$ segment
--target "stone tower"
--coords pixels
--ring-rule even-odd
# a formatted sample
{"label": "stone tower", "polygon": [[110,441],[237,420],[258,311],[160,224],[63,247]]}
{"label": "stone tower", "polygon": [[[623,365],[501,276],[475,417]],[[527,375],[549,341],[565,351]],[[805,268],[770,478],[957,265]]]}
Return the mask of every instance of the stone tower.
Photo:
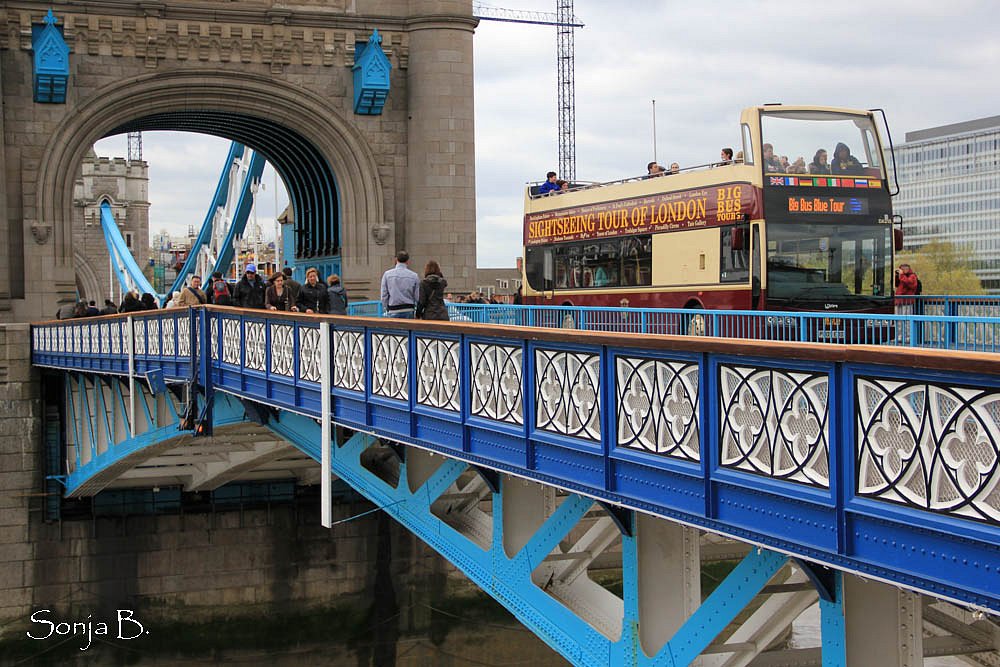
{"label": "stone tower", "polygon": [[[376,296],[380,277],[400,247],[408,250],[417,268],[429,259],[438,259],[455,291],[471,290],[475,277],[475,203],[473,87],[473,33],[477,23],[470,0],[289,0],[111,2],[23,0],[0,7],[0,90],[3,94],[0,127],[0,321],[28,321],[52,316],[58,301],[76,294],[78,272],[84,289],[101,284],[107,260],[92,259],[92,282],[77,269],[75,181],[88,150],[102,137],[133,131],[167,130],[201,132],[237,141],[265,153],[285,182],[293,202],[296,231],[306,242],[302,260],[335,255],[351,296]],[[355,65],[377,30],[386,89],[378,91],[381,106],[357,105]],[[66,48],[44,51],[35,45],[55,46],[62,39]],[[56,54],[43,69],[38,57]]]}
{"label": "stone tower", "polygon": [[144,160],[99,157],[91,150],[83,159],[79,176],[74,184],[73,237],[75,280],[79,298],[97,301],[99,308],[104,298],[110,297],[118,303],[120,287],[110,273],[109,255],[100,220],[100,206],[105,200],[109,203],[122,234],[140,265],[145,263],[149,247],[148,165]]}

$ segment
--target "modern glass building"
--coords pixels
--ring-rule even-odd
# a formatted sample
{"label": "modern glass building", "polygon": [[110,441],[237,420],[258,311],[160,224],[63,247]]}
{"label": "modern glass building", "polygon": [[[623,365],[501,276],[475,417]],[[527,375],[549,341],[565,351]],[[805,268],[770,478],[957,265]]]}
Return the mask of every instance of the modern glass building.
{"label": "modern glass building", "polygon": [[904,245],[907,250],[916,249],[935,239],[950,241],[968,252],[975,271],[988,291],[1000,294],[1000,115],[907,133],[903,144],[895,149],[901,193],[894,199],[894,212],[904,216]]}

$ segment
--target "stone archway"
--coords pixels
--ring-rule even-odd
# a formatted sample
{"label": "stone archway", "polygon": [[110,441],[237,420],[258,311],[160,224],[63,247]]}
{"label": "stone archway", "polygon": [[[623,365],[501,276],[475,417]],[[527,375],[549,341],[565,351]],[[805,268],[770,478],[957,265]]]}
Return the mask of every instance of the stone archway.
{"label": "stone archway", "polygon": [[113,296],[101,287],[101,282],[92,266],[79,251],[74,251],[74,262],[76,282],[80,291],[79,298],[87,300],[94,300],[99,308],[103,308],[103,299]]}
{"label": "stone archway", "polygon": [[[72,180],[65,177],[75,171],[94,142],[111,131],[143,118],[208,112],[224,119],[227,113],[235,117],[264,119],[301,137],[324,158],[337,179],[344,274],[356,276],[355,289],[371,293],[377,277],[371,268],[385,266],[392,252],[393,244],[377,244],[371,230],[386,223],[385,195],[372,149],[359,131],[329,107],[319,95],[286,82],[249,73],[218,70],[164,72],[138,76],[95,90],[58,127],[47,142],[40,165],[33,211],[25,210],[26,219],[52,231],[56,267],[72,268]],[[227,136],[224,124],[216,134]],[[243,141],[254,149],[253,139]]]}

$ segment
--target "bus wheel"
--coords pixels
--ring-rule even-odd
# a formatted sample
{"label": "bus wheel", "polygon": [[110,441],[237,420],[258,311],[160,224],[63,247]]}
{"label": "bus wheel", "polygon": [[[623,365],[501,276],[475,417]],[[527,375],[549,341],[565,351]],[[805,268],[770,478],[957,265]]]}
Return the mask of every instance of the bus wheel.
{"label": "bus wheel", "polygon": [[[698,314],[694,314],[688,318],[687,325],[687,335],[692,336],[706,336],[706,326],[705,317],[700,313]],[[684,307],[687,309],[694,309],[702,307],[697,303],[691,302]]]}

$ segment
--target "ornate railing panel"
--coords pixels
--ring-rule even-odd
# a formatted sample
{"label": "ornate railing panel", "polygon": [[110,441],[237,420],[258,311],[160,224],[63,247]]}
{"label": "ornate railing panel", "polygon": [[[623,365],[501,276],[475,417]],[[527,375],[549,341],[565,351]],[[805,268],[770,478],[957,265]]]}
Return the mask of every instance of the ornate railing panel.
{"label": "ornate railing panel", "polygon": [[770,368],[749,367],[741,364],[720,364],[720,437],[721,463],[724,467],[751,472],[776,479],[787,479],[824,488],[829,487],[829,450],[828,446],[829,378],[826,373],[812,373]]}
{"label": "ornate railing panel", "polygon": [[857,416],[856,469],[857,495],[898,503],[915,508],[1000,523],[1000,391],[973,387],[862,377],[856,379]]}

